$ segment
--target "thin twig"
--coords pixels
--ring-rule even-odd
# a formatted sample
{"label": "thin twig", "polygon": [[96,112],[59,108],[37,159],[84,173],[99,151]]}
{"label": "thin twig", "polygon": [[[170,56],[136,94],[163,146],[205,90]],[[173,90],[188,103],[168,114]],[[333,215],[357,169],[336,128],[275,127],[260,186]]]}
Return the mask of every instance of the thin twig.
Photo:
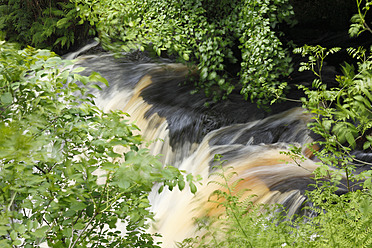
{"label": "thin twig", "polygon": [[95,213],[91,218],[84,228],[79,234],[78,236],[72,244],[72,245],[70,244],[69,248],[73,248],[77,243],[78,241],[81,237],[83,233],[84,233],[91,223],[95,218],[97,215],[97,213]]}

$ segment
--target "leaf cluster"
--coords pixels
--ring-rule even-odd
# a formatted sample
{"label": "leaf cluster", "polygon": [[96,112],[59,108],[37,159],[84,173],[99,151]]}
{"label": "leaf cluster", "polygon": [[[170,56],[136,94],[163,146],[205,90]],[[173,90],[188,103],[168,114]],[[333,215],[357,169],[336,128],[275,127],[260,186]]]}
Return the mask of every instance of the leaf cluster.
{"label": "leaf cluster", "polygon": [[290,235],[292,222],[283,222],[284,216],[278,211],[281,206],[275,206],[257,205],[253,203],[255,195],[244,194],[250,189],[238,191],[236,186],[244,179],[235,179],[239,177],[232,169],[224,166],[220,155],[215,155],[220,164],[214,168],[216,171],[210,175],[217,179],[208,182],[217,185],[220,189],[214,191],[209,198],[209,202],[217,204],[217,208],[223,208],[222,215],[216,216],[207,213],[206,217],[201,218],[196,220],[199,230],[199,236],[192,238],[186,239],[181,243],[177,247],[274,247],[279,247],[286,242]]}
{"label": "leaf cluster", "polygon": [[349,30],[349,34],[352,38],[353,37],[360,35],[363,31],[368,31],[372,33],[372,30],[370,26],[370,23],[367,23],[366,18],[367,14],[369,10],[372,5],[372,1],[368,0],[365,1],[361,0],[356,0],[357,7],[358,11],[358,13],[354,15],[351,19],[352,24],[350,26]]}
{"label": "leaf cluster", "polygon": [[77,41],[83,41],[88,37],[89,33],[93,31],[88,24],[81,22],[74,4],[67,0],[60,0],[56,1],[46,0],[4,0],[0,2],[0,38],[19,43],[25,46],[30,45],[40,48],[45,48],[52,49],[58,53],[62,53],[72,46]]}
{"label": "leaf cluster", "polygon": [[[301,70],[311,70],[318,77],[314,81],[311,88],[303,86],[300,86],[304,91],[307,97],[303,99],[304,106],[309,112],[313,114],[313,122],[309,124],[311,130],[322,138],[314,143],[322,150],[313,152],[326,165],[332,167],[336,167],[340,169],[336,174],[341,171],[346,173],[347,179],[347,188],[351,191],[351,181],[355,180],[352,175],[356,167],[352,162],[362,162],[354,159],[349,153],[354,149],[358,149],[370,151],[371,147],[371,140],[372,116],[371,107],[372,97],[371,93],[372,87],[371,81],[372,57],[365,49],[361,48],[356,49],[352,48],[347,49],[350,55],[359,60],[357,69],[352,65],[346,63],[342,68],[343,75],[337,76],[336,80],[340,84],[336,87],[328,87],[322,78],[322,68],[324,63],[324,59],[330,54],[337,52],[339,48],[328,49],[318,46],[313,47],[309,46],[305,46],[295,50],[295,52],[309,55],[309,61],[302,64]],[[341,177],[336,175],[332,176],[333,172],[329,170],[320,171],[320,177],[329,177],[338,181]]]}
{"label": "leaf cluster", "polygon": [[[215,100],[227,97],[234,89],[238,89],[247,100],[256,101],[261,105],[269,103],[276,96],[281,95],[285,92],[286,84],[280,82],[281,78],[288,75],[291,71],[291,59],[279,39],[275,29],[282,22],[292,23],[293,11],[287,0],[224,1],[206,0],[184,0],[180,1],[168,0],[164,1],[152,0],[127,1],[123,0],[108,1],[74,0],[81,18],[95,25],[100,38],[105,47],[115,51],[148,50],[160,56],[176,56],[183,62],[189,62],[196,63],[200,78],[193,80],[197,90],[202,90],[208,96]],[[234,82],[234,78],[238,78],[238,83]]]}
{"label": "leaf cluster", "polygon": [[[342,68],[343,75],[337,77],[338,86],[330,86],[323,81],[322,72],[325,59],[328,55],[338,52],[339,48],[326,49],[320,46],[310,46],[306,45],[293,51],[308,57],[308,61],[301,64],[300,71],[310,70],[317,76],[311,87],[299,86],[304,90],[306,97],[302,99],[304,107],[313,115],[313,122],[309,124],[309,128],[322,138],[307,146],[322,163],[314,173],[315,184],[311,186],[315,189],[307,193],[308,206],[304,208],[307,212],[311,213],[311,217],[301,216],[283,218],[276,210],[283,213],[283,209],[271,209],[265,208],[266,212],[257,211],[258,207],[248,203],[233,191],[237,181],[232,181],[233,172],[229,172],[223,167],[215,174],[223,179],[222,182],[212,181],[224,189],[212,193],[218,198],[217,204],[225,209],[223,215],[197,220],[203,233],[201,236],[184,240],[180,247],[372,247],[371,231],[372,217],[371,208],[372,202],[371,187],[371,164],[357,159],[350,154],[352,150],[357,149],[371,151],[372,138],[371,134],[372,122],[371,99],[372,83],[372,53],[361,47],[348,49],[349,54],[358,60],[357,67],[346,63]],[[287,154],[299,167],[304,159],[300,148],[293,146],[290,150],[281,152]],[[361,13],[361,5],[362,1],[356,0],[358,5],[360,21],[365,17],[366,12]],[[363,11],[368,11],[371,1],[366,1]],[[355,171],[361,164],[365,170],[359,174]],[[368,30],[368,26],[364,23],[360,23],[362,30]],[[335,194],[340,188],[348,190],[342,194]]]}
{"label": "leaf cluster", "polygon": [[223,190],[217,190],[211,194],[209,201],[216,203],[225,210],[218,216],[205,215],[208,216],[196,220],[199,227],[199,236],[186,239],[177,245],[180,247],[260,247],[371,247],[372,243],[371,234],[371,204],[372,196],[369,191],[354,191],[339,196],[334,193],[337,187],[329,182],[320,181],[308,195],[310,204],[304,209],[313,216],[286,216],[285,210],[281,205],[276,206],[258,205],[254,204],[254,196],[244,197],[242,193],[235,190],[240,180],[236,180],[237,174],[221,164],[213,175],[223,180],[214,180],[209,183],[217,184]]}
{"label": "leaf cluster", "polygon": [[[186,180],[192,183],[194,178],[189,174],[184,179],[184,173],[171,166],[164,167],[156,157],[150,155],[146,149],[139,149],[143,138],[133,133],[139,129],[124,119],[125,114],[119,111],[106,113],[94,106],[93,97],[89,92],[89,87],[99,88],[108,82],[97,73],[86,76],[78,74],[83,68],[71,69],[72,62],[62,60],[49,51],[30,48],[18,50],[12,44],[1,42],[0,47],[0,176],[0,247],[38,247],[45,242],[51,247],[158,247],[152,236],[146,232],[148,220],[152,218],[148,196],[154,184],[158,183],[171,189],[177,186],[183,190]],[[120,230],[116,228],[120,222],[125,227]],[[195,188],[190,189],[195,192]]]}

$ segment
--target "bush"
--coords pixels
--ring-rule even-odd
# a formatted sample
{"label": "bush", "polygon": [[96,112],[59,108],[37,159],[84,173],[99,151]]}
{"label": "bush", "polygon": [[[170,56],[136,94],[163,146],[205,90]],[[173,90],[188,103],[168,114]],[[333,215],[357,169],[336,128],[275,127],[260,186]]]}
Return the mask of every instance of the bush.
{"label": "bush", "polygon": [[194,80],[196,91],[201,90],[208,96],[215,100],[224,99],[235,89],[239,90],[246,100],[256,101],[260,107],[284,95],[287,85],[281,80],[292,72],[291,58],[278,37],[282,34],[275,32],[280,23],[292,23],[293,11],[287,0],[224,1],[206,0],[201,1],[191,0],[176,1],[172,0],[163,1],[155,0],[125,1],[60,0],[56,1],[34,0],[2,0],[0,4],[0,31],[7,40],[38,47],[52,49],[59,53],[63,53],[74,44],[84,41],[90,35],[97,34],[106,48],[117,52],[130,51],[134,49],[147,50],[159,56],[167,56],[178,57],[180,61],[196,64],[200,77]]}
{"label": "bush", "polygon": [[212,173],[222,180],[209,182],[218,185],[221,189],[213,192],[209,201],[215,204],[218,208],[222,208],[222,214],[215,216],[207,213],[205,217],[196,220],[198,227],[198,236],[186,239],[182,242],[178,243],[178,247],[197,247],[201,248],[224,247],[234,248],[239,247],[371,247],[372,243],[371,233],[372,199],[370,183],[362,190],[351,191],[342,195],[335,194],[337,186],[324,180],[324,176],[314,186],[314,190],[307,193],[308,199],[312,206],[306,209],[313,216],[287,216],[282,206],[255,205],[252,201],[253,195],[243,199],[244,192],[237,191],[236,186],[240,183],[240,179],[231,183],[230,179],[236,175],[232,168],[218,167],[219,172]]}
{"label": "bush", "polygon": [[[284,48],[275,31],[277,26],[283,22],[291,23],[291,18],[293,11],[287,0],[223,1],[205,0],[201,1],[191,0],[176,1],[172,0],[163,1],[155,0],[123,1],[90,1],[74,0],[79,10],[79,14],[84,20],[94,22],[99,36],[105,47],[117,51],[129,51],[136,49],[152,51],[159,56],[178,56],[181,61],[196,63],[201,78],[193,80],[197,90],[202,90],[209,96],[216,100],[227,97],[235,88],[239,90],[245,99],[254,100],[260,105],[269,103],[272,99],[283,94],[287,84],[280,82],[281,78],[290,74],[291,70],[291,60],[288,53]],[[238,85],[233,81],[238,78]]]}
{"label": "bush", "polygon": [[77,9],[75,8],[75,4],[67,0],[59,0],[55,1],[47,0],[2,0],[0,3],[0,34],[0,38],[19,43],[23,45],[31,45],[40,48],[45,48],[52,49],[59,53],[63,53],[75,43],[84,42],[88,36],[93,34],[93,29],[90,28],[89,23],[82,23],[79,18]]}
{"label": "bush", "polygon": [[[142,138],[132,132],[138,128],[123,119],[124,113],[118,112],[104,113],[93,105],[93,97],[81,83],[97,88],[101,87],[93,82],[108,82],[96,73],[86,77],[77,74],[83,68],[69,69],[71,62],[63,61],[48,50],[37,50],[30,47],[20,50],[8,43],[1,41],[0,46],[0,179],[0,247],[37,247],[44,242],[53,247],[159,247],[153,240],[153,236],[146,232],[147,222],[152,216],[148,209],[149,205],[148,194],[156,182],[171,188],[178,186],[181,190],[185,186],[183,173],[173,167],[163,167],[156,157],[150,155],[146,149],[140,149]],[[120,221],[125,224],[125,230],[114,229]],[[187,180],[193,185],[192,176],[188,175]],[[99,177],[104,183],[98,183]]]}
{"label": "bush", "polygon": [[[299,216],[284,218],[277,212],[278,208],[269,209],[265,206],[254,206],[250,199],[243,199],[239,197],[239,192],[234,192],[234,188],[240,181],[233,182],[229,181],[234,172],[228,172],[223,166],[217,174],[223,182],[214,182],[223,187],[212,195],[218,198],[217,204],[225,210],[223,216],[214,216],[198,221],[202,235],[198,237],[187,239],[179,247],[364,247],[372,247],[372,206],[371,181],[372,173],[370,161],[364,161],[353,155],[354,150],[363,150],[370,155],[372,144],[372,113],[371,109],[372,97],[372,50],[368,51],[362,47],[348,49],[349,54],[358,60],[356,70],[353,65],[346,64],[342,67],[343,75],[337,76],[338,86],[331,87],[324,82],[322,76],[322,69],[327,56],[341,50],[337,48],[327,49],[320,46],[306,46],[295,49],[295,53],[299,53],[308,57],[308,62],[303,62],[300,70],[310,70],[317,76],[311,87],[300,86],[304,91],[306,96],[302,99],[305,109],[313,114],[313,122],[309,123],[309,127],[319,138],[307,146],[321,162],[319,167],[314,172],[315,183],[311,186],[315,189],[306,193],[311,207],[306,207],[313,216]],[[362,12],[362,1],[357,0],[359,14],[351,19],[355,22],[351,27],[350,34],[356,34],[367,30],[372,32],[364,19],[371,3],[366,1]],[[300,167],[304,157],[300,154],[301,148],[294,147],[290,152],[282,152],[291,156],[295,163]],[[337,192],[341,188],[342,195]],[[313,148],[320,147],[319,151]]]}

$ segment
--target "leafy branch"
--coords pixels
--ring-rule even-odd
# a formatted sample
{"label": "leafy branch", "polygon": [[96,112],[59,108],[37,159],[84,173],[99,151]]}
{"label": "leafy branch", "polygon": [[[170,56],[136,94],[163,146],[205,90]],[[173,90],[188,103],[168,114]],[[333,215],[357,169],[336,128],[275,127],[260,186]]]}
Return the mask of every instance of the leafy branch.
{"label": "leafy branch", "polygon": [[[362,32],[367,31],[371,33],[372,33],[372,30],[367,23],[365,19],[366,16],[370,8],[371,5],[372,7],[372,2],[369,0],[364,1],[362,0],[356,0],[357,5],[358,13],[354,15],[351,19],[352,24],[351,25],[349,31],[350,36],[353,37],[360,35]],[[363,7],[362,3],[365,2]]]}

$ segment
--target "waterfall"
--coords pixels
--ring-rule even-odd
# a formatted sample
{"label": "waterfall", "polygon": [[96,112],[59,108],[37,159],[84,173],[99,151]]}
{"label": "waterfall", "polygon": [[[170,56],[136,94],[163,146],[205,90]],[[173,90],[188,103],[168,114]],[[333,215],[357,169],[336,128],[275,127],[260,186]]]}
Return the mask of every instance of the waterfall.
{"label": "waterfall", "polygon": [[132,62],[121,59],[115,59],[109,54],[104,53],[96,55],[88,55],[80,56],[77,64],[87,68],[86,73],[93,71],[99,72],[110,82],[110,87],[99,92],[95,91],[97,105],[106,111],[121,109],[130,115],[130,120],[140,128],[144,139],[150,143],[149,148],[153,154],[162,154],[161,161],[167,165],[172,165],[195,175],[201,175],[203,179],[195,196],[186,189],[182,191],[174,190],[151,194],[152,211],[156,214],[152,230],[161,234],[164,247],[171,247],[175,242],[194,235],[195,229],[193,218],[202,216],[209,209],[214,209],[209,214],[217,214],[221,210],[208,201],[208,197],[218,186],[207,182],[216,178],[208,178],[213,170],[215,154],[221,154],[226,162],[224,166],[232,167],[237,174],[232,180],[244,179],[237,185],[238,189],[252,189],[246,193],[256,195],[252,200],[257,203],[282,204],[287,208],[289,216],[300,212],[305,199],[303,192],[309,188],[308,184],[312,182],[311,175],[317,164],[311,158],[311,152],[305,148],[302,152],[308,158],[299,166],[279,151],[287,151],[291,143],[300,146],[311,141],[306,125],[312,118],[300,108],[288,103],[283,103],[272,107],[273,111],[269,113],[259,109],[253,104],[243,101],[240,95],[233,93],[227,101],[216,103],[210,102],[209,108],[203,104],[208,101],[203,94],[189,94],[192,87],[187,79],[193,72],[188,66],[162,61],[155,63],[149,60]]}
{"label": "waterfall", "polygon": [[[217,208],[216,204],[208,203],[208,197],[214,191],[221,188],[214,184],[208,184],[208,180],[218,180],[218,177],[208,177],[212,170],[214,154],[221,154],[227,162],[224,166],[232,167],[237,175],[231,182],[243,178],[237,187],[237,191],[244,189],[250,189],[247,194],[258,195],[251,199],[256,203],[265,203],[270,204],[279,203],[284,205],[288,210],[288,214],[292,215],[299,212],[305,199],[303,194],[311,181],[311,172],[318,166],[309,159],[302,163],[301,167],[295,164],[285,155],[279,151],[286,151],[290,143],[294,142],[299,145],[309,141],[307,136],[306,123],[309,117],[304,114],[298,107],[281,114],[257,121],[241,124],[234,124],[212,131],[205,136],[194,152],[180,163],[179,168],[186,171],[203,177],[202,185],[198,186],[198,191],[194,197],[191,193],[178,191],[166,192],[154,198],[152,204],[158,220],[154,229],[164,236],[165,247],[170,247],[173,240],[179,241],[194,235],[194,229],[193,218],[203,216],[208,209],[213,208],[210,214],[216,215],[221,214],[222,208]],[[265,139],[270,141],[272,133],[284,127],[285,131],[281,132],[277,143],[264,143]]]}

